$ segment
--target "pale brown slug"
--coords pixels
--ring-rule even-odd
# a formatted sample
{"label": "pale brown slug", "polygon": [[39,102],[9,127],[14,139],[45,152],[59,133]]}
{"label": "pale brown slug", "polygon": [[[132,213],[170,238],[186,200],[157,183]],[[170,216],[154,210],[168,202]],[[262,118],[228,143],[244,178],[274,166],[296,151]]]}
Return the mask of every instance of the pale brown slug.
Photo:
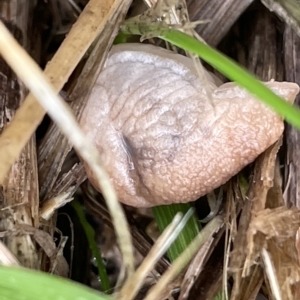
{"label": "pale brown slug", "polygon": [[[95,144],[101,155],[103,163],[112,181],[121,202],[138,207],[145,207],[166,204],[192,201],[216,188],[227,181],[278,139],[283,131],[283,121],[279,116],[234,83],[227,83],[217,87],[213,78],[207,73],[212,92],[212,99],[208,99],[205,89],[199,80],[190,59],[155,46],[135,44],[113,46],[103,70],[99,76],[89,98],[80,121],[81,126],[85,133]],[[283,82],[269,82],[265,84],[277,94],[291,102],[299,91],[298,84]],[[93,185],[98,188],[91,171],[86,165],[87,176]]]}

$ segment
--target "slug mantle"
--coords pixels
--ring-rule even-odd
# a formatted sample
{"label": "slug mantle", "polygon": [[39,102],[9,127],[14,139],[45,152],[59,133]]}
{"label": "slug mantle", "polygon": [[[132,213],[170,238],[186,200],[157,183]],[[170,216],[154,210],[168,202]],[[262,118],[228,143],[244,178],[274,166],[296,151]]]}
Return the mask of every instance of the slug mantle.
{"label": "slug mantle", "polygon": [[[218,87],[213,78],[207,71],[206,75],[212,91],[212,99],[208,99],[205,88],[198,78],[196,72],[190,59],[161,48],[149,45],[135,44],[121,44],[113,47],[106,62],[105,66],[98,78],[81,117],[80,124],[87,137],[94,142],[100,153],[105,167],[121,202],[137,207],[148,207],[158,205],[193,201],[211,191],[227,181],[278,139],[283,131],[283,121],[278,115],[234,83],[225,83]],[[269,82],[265,84],[278,95],[292,102],[300,89],[297,84],[284,82]],[[85,165],[87,175],[92,184],[99,190],[91,170]]]}

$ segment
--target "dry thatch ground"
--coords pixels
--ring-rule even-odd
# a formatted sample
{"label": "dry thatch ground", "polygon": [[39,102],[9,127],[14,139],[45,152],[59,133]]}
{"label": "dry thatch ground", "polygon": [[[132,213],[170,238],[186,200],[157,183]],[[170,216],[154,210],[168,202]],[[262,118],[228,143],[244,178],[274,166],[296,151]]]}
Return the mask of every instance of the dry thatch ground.
{"label": "dry thatch ground", "polygon": [[[53,272],[62,276],[67,276],[70,257],[74,256],[71,277],[99,289],[97,277],[91,264],[86,241],[74,213],[70,207],[64,208],[74,223],[73,240],[74,252],[71,256],[68,241],[65,251],[66,260],[60,252],[66,242],[60,235],[56,244],[52,241],[57,227],[66,235],[72,236],[72,232],[67,232],[70,226],[64,214],[58,215],[54,210],[62,203],[70,202],[73,196],[82,199],[88,209],[97,233],[97,241],[108,262],[107,267],[112,283],[116,283],[116,279],[123,263],[116,242],[121,237],[113,231],[114,220],[121,222],[121,216],[110,217],[103,200],[86,184],[78,190],[85,179],[84,171],[67,139],[45,113],[44,109],[27,90],[24,85],[1,58],[0,63],[0,126],[2,133],[0,137],[0,157],[1,205],[0,226],[2,241],[22,266]],[[159,299],[175,296],[181,299],[213,299],[222,288],[229,290],[229,299],[300,299],[299,230],[300,217],[299,210],[299,132],[287,124],[283,138],[265,152],[242,173],[250,185],[241,185],[239,175],[225,185],[223,206],[220,213],[224,218],[224,224],[201,250],[200,258],[192,262],[186,279],[182,273],[177,280],[165,285]],[[145,8],[141,1],[90,1],[87,8],[82,12],[88,1],[82,0],[71,1],[55,0],[44,1],[20,0],[6,0],[0,2],[0,18],[18,41],[42,67],[57,93],[63,88],[62,95],[78,118],[87,95],[124,18],[141,13]],[[186,0],[191,21],[210,19],[208,23],[197,26],[197,33],[210,45],[216,47],[236,60],[262,80],[292,81],[299,84],[300,52],[300,37],[297,23],[284,8],[294,7],[292,1],[261,1],[252,1]],[[149,235],[152,218],[151,213],[126,207],[125,210],[135,250],[135,265],[145,257],[153,244]],[[167,259],[162,257],[155,267],[155,276],[150,276],[137,297],[143,300],[145,292],[169,266]],[[206,210],[206,198],[195,203],[199,214]],[[119,208],[108,207],[117,213]],[[28,71],[19,63],[19,68]],[[1,51],[6,50],[2,43]],[[293,15],[298,16],[296,8]],[[281,297],[276,294],[277,288]]]}

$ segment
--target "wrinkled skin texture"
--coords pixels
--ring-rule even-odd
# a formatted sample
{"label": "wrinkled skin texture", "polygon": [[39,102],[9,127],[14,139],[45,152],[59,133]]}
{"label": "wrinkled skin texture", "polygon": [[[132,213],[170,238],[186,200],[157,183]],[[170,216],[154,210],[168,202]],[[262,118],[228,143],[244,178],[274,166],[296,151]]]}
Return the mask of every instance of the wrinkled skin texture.
{"label": "wrinkled skin texture", "polygon": [[[227,181],[278,139],[283,131],[283,123],[280,117],[233,83],[227,83],[217,87],[212,77],[207,73],[213,92],[211,102],[207,96],[203,86],[197,77],[190,59],[153,46],[136,44],[114,46],[90,96],[80,122],[82,128],[86,134],[95,144],[101,154],[103,163],[112,181],[121,202],[138,207],[146,207],[165,204],[193,201],[211,191]],[[298,92],[298,85],[291,83],[270,82],[266,85],[279,95],[292,101]],[[85,165],[88,177],[94,186],[99,189],[90,169]]]}

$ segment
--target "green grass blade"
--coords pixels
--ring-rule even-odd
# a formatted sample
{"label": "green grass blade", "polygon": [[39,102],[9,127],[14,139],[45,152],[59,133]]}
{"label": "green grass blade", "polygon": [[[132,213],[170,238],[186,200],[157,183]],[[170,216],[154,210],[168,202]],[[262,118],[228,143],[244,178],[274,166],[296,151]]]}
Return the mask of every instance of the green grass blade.
{"label": "green grass blade", "polygon": [[40,272],[21,268],[15,268],[0,266],[0,299],[3,300],[67,300],[112,300],[113,298],[99,293],[78,283],[72,282],[72,281],[55,276]]}
{"label": "green grass blade", "polygon": [[136,34],[148,36],[156,36],[177,46],[191,52],[195,53],[221,73],[230,79],[246,89],[260,100],[272,108],[294,126],[298,129],[300,129],[300,110],[285,101],[274,93],[245,69],[241,67],[235,62],[218,51],[190,36],[182,32],[171,29],[163,23],[152,23],[142,22],[138,23],[135,21],[127,20],[121,28],[121,32],[125,34]]}
{"label": "green grass blade", "polygon": [[101,282],[102,287],[104,291],[109,291],[110,289],[110,285],[105,266],[104,266],[102,258],[100,254],[99,249],[95,240],[95,232],[91,225],[88,222],[85,217],[84,213],[80,204],[77,200],[73,201],[72,202],[72,206],[77,214],[81,224],[85,232],[92,254],[95,258],[97,262],[98,271]]}
{"label": "green grass blade", "polygon": [[[170,261],[174,261],[187,247],[194,238],[195,238],[199,231],[199,226],[195,214],[194,212],[192,216],[189,220],[177,238],[174,242],[169,249],[167,253]],[[153,207],[152,210],[160,232],[163,232],[165,228],[169,225],[177,213],[181,212],[185,215],[192,206],[188,203],[184,204],[176,204],[161,206]]]}

